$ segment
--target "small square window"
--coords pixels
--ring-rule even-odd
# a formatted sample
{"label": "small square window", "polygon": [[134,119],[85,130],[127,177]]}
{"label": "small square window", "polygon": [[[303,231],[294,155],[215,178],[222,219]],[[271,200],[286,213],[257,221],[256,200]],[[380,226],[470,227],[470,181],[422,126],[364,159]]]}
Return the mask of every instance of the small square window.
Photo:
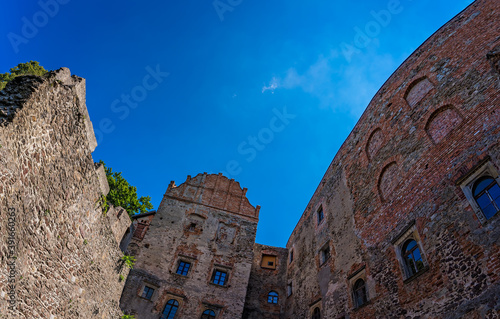
{"label": "small square window", "polygon": [[146,286],[145,286],[142,294],[141,297],[147,299],[147,300],[151,300],[151,298],[154,292],[154,289],[150,287]]}
{"label": "small square window", "polygon": [[175,273],[183,276],[187,276],[188,273],[191,265],[191,263],[183,261],[180,261],[178,267]]}
{"label": "small square window", "polygon": [[324,218],[324,214],[322,206],[320,206],[317,212],[317,219],[319,225],[323,220]]}
{"label": "small square window", "polygon": [[276,269],[276,256],[268,255],[263,255],[262,257],[261,266],[262,268],[275,269]]}
{"label": "small square window", "polygon": [[225,286],[227,279],[227,272],[226,272],[219,270],[214,270],[212,277],[211,282],[217,285],[224,286]]}

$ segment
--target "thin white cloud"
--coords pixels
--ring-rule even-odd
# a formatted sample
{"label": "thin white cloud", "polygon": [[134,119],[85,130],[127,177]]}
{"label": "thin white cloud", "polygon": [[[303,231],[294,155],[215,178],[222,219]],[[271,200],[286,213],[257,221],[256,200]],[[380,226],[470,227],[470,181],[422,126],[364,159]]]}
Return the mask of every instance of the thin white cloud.
{"label": "thin white cloud", "polygon": [[267,86],[263,87],[262,92],[269,90],[273,92],[277,89],[294,89],[298,88],[315,97],[319,100],[319,106],[323,108],[330,108],[336,111],[347,111],[357,118],[361,115],[373,96],[395,68],[399,64],[393,56],[376,54],[375,48],[363,54],[358,55],[357,59],[347,62],[337,51],[333,51],[327,56],[321,55],[301,74],[294,68],[289,68],[282,77],[273,77]]}
{"label": "thin white cloud", "polygon": [[278,79],[275,77],[273,77],[268,86],[263,86],[262,91],[262,93],[264,93],[269,90],[272,92],[270,93],[274,93],[274,91],[278,88],[279,84]]}

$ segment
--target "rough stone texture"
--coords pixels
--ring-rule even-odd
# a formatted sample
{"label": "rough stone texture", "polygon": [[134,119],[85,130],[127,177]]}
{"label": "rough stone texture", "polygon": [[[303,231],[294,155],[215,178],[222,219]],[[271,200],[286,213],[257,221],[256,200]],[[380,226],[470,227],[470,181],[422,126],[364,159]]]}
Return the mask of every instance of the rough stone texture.
{"label": "rough stone texture", "polygon": [[[217,313],[217,318],[234,319],[242,316],[253,257],[253,248],[258,220],[259,207],[254,208],[245,196],[246,190],[241,188],[238,183],[221,175],[211,175],[204,173],[192,178],[188,176],[186,182],[178,186],[171,182],[156,214],[139,218],[134,234],[128,249],[138,260],[127,280],[120,304],[125,313],[135,314],[138,319],[159,318],[168,300],[175,299],[180,303],[177,318],[199,318],[204,310],[211,309]],[[229,272],[227,284],[223,287],[211,283],[212,272],[216,268]],[[175,273],[180,260],[191,262],[191,267],[186,277]],[[155,290],[151,300],[140,298],[146,284]]]}
{"label": "rough stone texture", "polygon": [[[257,244],[254,244],[254,255],[246,299],[245,307],[242,318],[247,319],[279,319],[283,318],[286,296],[286,286],[285,282],[287,267],[288,250],[284,248],[279,248]],[[276,256],[277,264],[275,269],[262,267],[262,259],[263,255]],[[268,303],[268,294],[272,291],[277,292],[279,296],[277,304]]]}
{"label": "rough stone texture", "polygon": [[[500,170],[500,111],[498,58],[500,19],[500,2],[490,0],[475,2],[438,31],[404,62],[377,93],[329,167],[289,240],[286,248],[295,252],[294,260],[288,268],[287,283],[292,282],[293,293],[286,301],[285,318],[310,318],[311,308],[320,299],[323,318],[498,318],[500,309],[500,213],[483,224],[478,219],[458,183],[483,161]],[[402,268],[398,243],[410,235],[419,243],[426,268],[416,276],[408,278]],[[369,303],[355,309],[352,296],[353,281],[359,277],[366,281]],[[326,266],[318,266],[319,252],[326,242],[330,243],[331,257]],[[374,151],[369,136],[378,128],[386,139],[378,151]],[[316,213],[319,205],[323,205],[326,221],[318,226]],[[414,81],[424,77],[433,85],[413,86]]]}
{"label": "rough stone texture", "polygon": [[[118,318],[121,314],[118,303],[124,283],[119,281],[119,275],[127,275],[127,269],[122,269],[120,259],[122,255],[112,230],[98,203],[102,192],[91,154],[96,145],[92,127],[85,104],[85,79],[70,75],[69,69],[63,68],[44,77],[30,76],[16,77],[0,94],[0,307],[0,318]],[[12,260],[15,260],[16,302],[15,311],[8,310],[9,290],[8,283]],[[12,255],[9,249],[8,232],[8,215],[10,211],[15,211],[15,250]]]}

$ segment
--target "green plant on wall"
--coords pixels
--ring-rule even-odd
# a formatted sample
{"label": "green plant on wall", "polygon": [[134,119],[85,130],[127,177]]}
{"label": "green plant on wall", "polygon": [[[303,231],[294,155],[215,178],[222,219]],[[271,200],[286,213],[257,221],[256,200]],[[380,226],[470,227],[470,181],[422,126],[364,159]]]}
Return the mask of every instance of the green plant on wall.
{"label": "green plant on wall", "polygon": [[127,255],[123,255],[125,256],[122,256],[121,260],[125,262],[126,266],[132,270],[136,260],[134,256]]}
{"label": "green plant on wall", "polygon": [[103,213],[107,212],[110,204],[114,205],[116,207],[121,206],[128,212],[129,216],[140,213],[144,213],[153,208],[153,206],[150,202],[151,200],[150,196],[145,196],[138,198],[136,187],[130,185],[127,180],[124,179],[121,172],[113,172],[111,167],[106,167],[105,163],[101,160],[100,162],[105,168],[107,179],[110,188],[109,192],[102,200]]}
{"label": "green plant on wall", "polygon": [[26,63],[20,63],[15,67],[10,69],[10,74],[9,72],[0,74],[0,90],[3,90],[8,83],[16,77],[22,75],[36,75],[41,76],[49,72],[39,65],[39,62],[35,61],[30,61]]}
{"label": "green plant on wall", "polygon": [[133,315],[124,315],[120,318],[123,319],[135,319],[135,316]]}

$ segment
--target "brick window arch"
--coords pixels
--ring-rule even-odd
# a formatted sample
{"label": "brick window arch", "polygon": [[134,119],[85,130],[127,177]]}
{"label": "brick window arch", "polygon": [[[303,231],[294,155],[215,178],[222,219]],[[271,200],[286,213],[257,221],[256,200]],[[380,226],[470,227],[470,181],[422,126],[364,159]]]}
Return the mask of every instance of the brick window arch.
{"label": "brick window arch", "polygon": [[168,301],[162,313],[161,319],[174,319],[179,306],[179,302],[174,299],[172,299]]}
{"label": "brick window arch", "polygon": [[490,219],[492,217],[500,211],[500,187],[494,178],[490,176],[485,176],[475,181],[472,191],[473,195],[476,202],[483,213],[486,219]]}
{"label": "brick window arch", "polygon": [[204,311],[201,317],[201,319],[215,319],[215,312],[212,310],[208,309]]}

